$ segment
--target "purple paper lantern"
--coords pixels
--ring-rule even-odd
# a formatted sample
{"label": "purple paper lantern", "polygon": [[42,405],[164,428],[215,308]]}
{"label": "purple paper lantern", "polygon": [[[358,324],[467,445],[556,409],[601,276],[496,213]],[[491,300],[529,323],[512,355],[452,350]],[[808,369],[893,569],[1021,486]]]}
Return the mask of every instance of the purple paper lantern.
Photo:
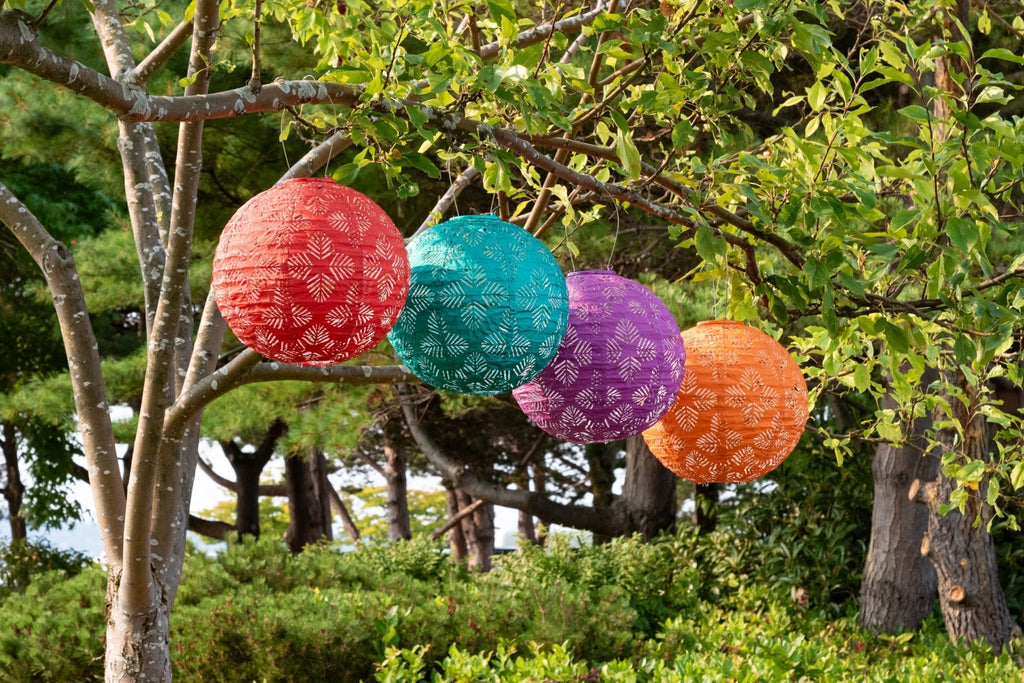
{"label": "purple paper lantern", "polygon": [[549,365],[531,381],[513,391],[513,395],[526,415],[543,430],[563,440],[578,443],[606,442],[638,434],[658,420],[674,402],[682,380],[685,353],[678,325],[662,301],[643,285],[605,270],[570,273],[567,279],[569,298],[569,320],[566,333],[556,355]]}

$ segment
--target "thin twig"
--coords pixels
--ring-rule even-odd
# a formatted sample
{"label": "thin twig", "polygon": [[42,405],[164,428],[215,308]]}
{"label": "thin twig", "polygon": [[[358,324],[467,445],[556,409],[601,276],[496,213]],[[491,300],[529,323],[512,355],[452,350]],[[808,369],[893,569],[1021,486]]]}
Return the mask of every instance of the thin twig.
{"label": "thin twig", "polygon": [[248,85],[254,92],[259,93],[262,87],[261,76],[260,41],[262,0],[255,0],[255,4],[253,13],[254,27],[254,31],[252,49],[253,60],[252,61],[252,70]]}
{"label": "thin twig", "polygon": [[[38,30],[38,29],[52,9],[58,4],[59,0],[51,0],[45,9],[41,13],[38,18],[35,19],[32,25],[34,30]],[[2,4],[0,4],[0,9],[2,9]]]}

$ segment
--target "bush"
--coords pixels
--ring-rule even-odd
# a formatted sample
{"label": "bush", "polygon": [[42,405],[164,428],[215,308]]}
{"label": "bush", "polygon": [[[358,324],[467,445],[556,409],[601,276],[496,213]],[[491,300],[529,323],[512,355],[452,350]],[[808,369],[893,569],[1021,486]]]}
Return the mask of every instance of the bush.
{"label": "bush", "polygon": [[89,557],[77,551],[54,548],[46,542],[29,542],[19,539],[6,544],[0,544],[0,600],[13,593],[23,591],[37,575],[50,571],[62,572],[67,577],[74,576],[93,562]]}
{"label": "bush", "polygon": [[103,681],[102,643],[105,627],[105,599],[106,573],[99,565],[92,565],[71,578],[64,572],[56,570],[37,575],[24,591],[10,596],[4,601],[0,610],[0,679],[7,681]]}

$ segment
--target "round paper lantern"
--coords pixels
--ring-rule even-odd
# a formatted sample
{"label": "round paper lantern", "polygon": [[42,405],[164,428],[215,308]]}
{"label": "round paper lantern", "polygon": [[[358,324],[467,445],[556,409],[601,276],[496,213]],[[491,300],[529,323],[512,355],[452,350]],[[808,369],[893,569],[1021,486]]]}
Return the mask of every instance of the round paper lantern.
{"label": "round paper lantern", "polygon": [[567,279],[569,295],[569,324],[556,356],[536,378],[512,392],[520,407],[537,426],[560,439],[577,443],[607,442],[637,434],[657,420],[671,406],[681,381],[685,352],[675,320],[661,300],[643,285],[606,270],[571,272]]}
{"label": "round paper lantern", "polygon": [[680,476],[697,483],[750,481],[774,469],[793,451],[803,431],[808,417],[808,398],[806,385],[801,370],[783,346],[762,332],[733,320],[706,321],[681,333],[687,352],[683,381],[674,404],[659,422],[644,432],[644,438],[654,455],[669,469]]}
{"label": "round paper lantern", "polygon": [[398,355],[415,375],[429,384],[449,392],[486,395],[506,392],[536,376],[554,356],[565,330],[568,314],[568,299],[564,277],[556,260],[544,245],[524,229],[490,215],[455,217],[417,236],[408,246],[411,268],[410,291],[406,306],[388,337]]}
{"label": "round paper lantern", "polygon": [[213,287],[220,312],[238,338],[256,351],[278,361],[316,366],[335,364],[365,352],[381,341],[397,319],[408,293],[409,264],[402,236],[384,211],[365,195],[325,178],[300,178],[283,182],[251,198],[234,214],[222,233],[213,263]]}

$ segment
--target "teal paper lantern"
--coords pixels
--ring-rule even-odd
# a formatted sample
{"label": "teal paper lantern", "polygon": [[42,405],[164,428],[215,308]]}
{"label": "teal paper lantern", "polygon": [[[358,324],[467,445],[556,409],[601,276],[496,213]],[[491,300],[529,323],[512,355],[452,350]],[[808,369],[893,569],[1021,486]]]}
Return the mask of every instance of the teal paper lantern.
{"label": "teal paper lantern", "polygon": [[568,317],[568,295],[565,277],[550,251],[526,230],[491,215],[457,217],[433,227],[412,240],[408,246],[411,271],[409,296],[389,339],[399,357],[417,377],[436,388],[455,393],[488,395],[504,393],[529,381],[546,367],[557,351],[565,333]]}

